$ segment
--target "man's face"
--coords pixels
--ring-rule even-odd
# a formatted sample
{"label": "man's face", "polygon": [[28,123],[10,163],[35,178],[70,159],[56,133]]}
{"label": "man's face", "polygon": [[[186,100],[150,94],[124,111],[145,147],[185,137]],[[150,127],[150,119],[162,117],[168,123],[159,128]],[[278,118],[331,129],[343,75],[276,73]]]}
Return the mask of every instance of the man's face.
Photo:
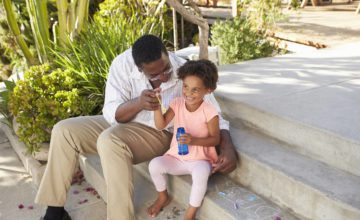
{"label": "man's face", "polygon": [[144,62],[139,69],[140,71],[144,73],[149,80],[155,82],[155,81],[166,82],[169,80],[173,71],[172,68],[169,58],[166,54],[162,53],[162,54],[161,58],[155,61],[145,64]]}

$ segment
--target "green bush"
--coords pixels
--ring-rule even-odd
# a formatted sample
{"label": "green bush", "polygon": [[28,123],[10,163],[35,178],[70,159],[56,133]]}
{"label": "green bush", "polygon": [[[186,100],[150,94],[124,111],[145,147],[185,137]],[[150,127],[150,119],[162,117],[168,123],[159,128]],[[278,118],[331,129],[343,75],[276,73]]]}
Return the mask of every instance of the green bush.
{"label": "green bush", "polygon": [[[141,25],[145,24],[149,27],[146,28],[152,32],[156,32],[161,38],[165,39],[170,38],[172,34],[172,27],[173,29],[172,21],[171,12],[166,4],[160,5],[161,0],[106,0],[99,5],[100,10],[94,15],[94,19],[99,22],[103,24],[109,23],[115,18],[121,16],[122,19],[131,18],[133,20],[132,24],[135,25],[133,29],[136,30],[141,30],[143,29]],[[136,18],[136,23],[134,18]],[[140,24],[139,26],[135,24]]]}
{"label": "green bush", "polygon": [[273,44],[268,41],[262,32],[258,31],[253,28],[252,24],[243,18],[238,17],[233,20],[229,21],[224,21],[216,22],[211,28],[211,44],[216,45],[220,47],[221,62],[225,64],[228,63],[236,63],[236,62],[264,57],[272,55],[275,52],[277,52],[277,47]]}
{"label": "green bush", "polygon": [[71,70],[79,76],[82,87],[81,91],[84,96],[96,103],[96,107],[91,114],[97,114],[101,113],[102,108],[104,101],[105,84],[110,65],[113,59],[119,54],[130,48],[136,39],[145,34],[150,33],[158,36],[161,35],[162,27],[151,19],[144,19],[135,14],[127,16],[120,14],[114,16],[106,22],[95,20],[89,24],[86,30],[78,36],[78,38],[71,42],[68,48],[58,48],[53,51],[56,58],[55,63],[61,68]]}
{"label": "green bush", "polygon": [[69,70],[63,71],[59,69],[52,70],[50,65],[44,64],[45,65],[34,66],[25,72],[23,80],[17,81],[15,87],[10,95],[9,104],[9,110],[16,118],[17,123],[19,123],[19,128],[17,132],[20,138],[26,145],[30,153],[36,152],[42,143],[50,140],[51,130],[56,123],[61,120],[70,117],[89,114],[95,106],[93,102],[88,100],[80,93],[77,75]]}
{"label": "green bush", "polygon": [[258,29],[267,29],[272,28],[275,24],[275,22],[285,17],[282,11],[281,4],[281,0],[237,0],[237,4],[238,14],[245,18],[248,22],[252,24],[252,26]]}
{"label": "green bush", "polygon": [[0,114],[4,116],[4,120],[3,122],[11,128],[13,127],[12,124],[13,117],[8,108],[9,100],[10,97],[9,97],[15,86],[15,82],[7,80],[4,81],[5,87],[4,89],[0,91]]}

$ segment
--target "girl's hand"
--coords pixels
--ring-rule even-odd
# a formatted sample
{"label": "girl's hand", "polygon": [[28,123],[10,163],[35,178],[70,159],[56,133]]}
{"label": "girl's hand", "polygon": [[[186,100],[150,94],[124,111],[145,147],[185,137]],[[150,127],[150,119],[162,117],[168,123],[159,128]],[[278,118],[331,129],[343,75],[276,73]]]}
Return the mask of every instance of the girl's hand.
{"label": "girl's hand", "polygon": [[161,93],[161,88],[159,87],[157,88],[156,88],[153,90],[155,93],[160,95]]}
{"label": "girl's hand", "polygon": [[179,141],[178,139],[179,143],[183,144],[187,144],[190,145],[192,140],[192,136],[190,134],[186,133],[184,134],[182,134],[179,139]]}

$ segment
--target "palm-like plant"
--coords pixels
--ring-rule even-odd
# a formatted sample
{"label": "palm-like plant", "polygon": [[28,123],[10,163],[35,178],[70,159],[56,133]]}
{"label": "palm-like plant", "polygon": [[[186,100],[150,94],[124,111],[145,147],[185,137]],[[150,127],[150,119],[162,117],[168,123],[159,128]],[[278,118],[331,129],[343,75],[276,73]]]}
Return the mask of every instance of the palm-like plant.
{"label": "palm-like plant", "polygon": [[7,18],[7,21],[11,30],[14,35],[19,46],[25,57],[28,64],[29,65],[33,65],[35,62],[36,64],[35,59],[33,55],[30,51],[28,46],[25,41],[22,35],[19,27],[17,23],[15,14],[13,9],[12,6],[11,0],[3,0],[3,3]]}
{"label": "palm-like plant", "polygon": [[55,61],[61,68],[70,70],[81,76],[82,90],[82,94],[86,96],[94,102],[97,103],[97,107],[92,114],[97,114],[101,111],[104,100],[104,89],[108,71],[112,61],[116,56],[132,46],[136,39],[145,34],[150,33],[160,36],[163,31],[162,24],[153,18],[144,17],[134,12],[129,18],[127,15],[120,14],[113,16],[104,23],[103,20],[96,20],[89,24],[84,32],[81,33],[74,41],[70,41],[66,47],[60,47],[53,51],[55,56]]}
{"label": "palm-like plant", "polygon": [[33,33],[34,38],[39,60],[41,64],[42,63],[48,62],[48,58],[50,42],[49,33],[49,27],[47,7],[47,1],[41,0],[26,0],[26,3],[30,19],[31,28]]}

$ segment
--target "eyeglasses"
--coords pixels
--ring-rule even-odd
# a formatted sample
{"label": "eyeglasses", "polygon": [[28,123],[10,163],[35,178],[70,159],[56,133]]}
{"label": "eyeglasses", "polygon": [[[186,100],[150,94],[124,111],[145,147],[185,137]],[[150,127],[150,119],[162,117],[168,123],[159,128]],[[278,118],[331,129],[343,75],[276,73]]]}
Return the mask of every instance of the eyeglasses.
{"label": "eyeglasses", "polygon": [[[152,76],[148,74],[144,73],[147,78],[151,81],[155,81],[163,79],[164,77],[168,77],[173,71],[173,69],[171,65],[170,68],[167,70],[154,76]],[[141,70],[140,70],[141,72],[143,71]]]}

